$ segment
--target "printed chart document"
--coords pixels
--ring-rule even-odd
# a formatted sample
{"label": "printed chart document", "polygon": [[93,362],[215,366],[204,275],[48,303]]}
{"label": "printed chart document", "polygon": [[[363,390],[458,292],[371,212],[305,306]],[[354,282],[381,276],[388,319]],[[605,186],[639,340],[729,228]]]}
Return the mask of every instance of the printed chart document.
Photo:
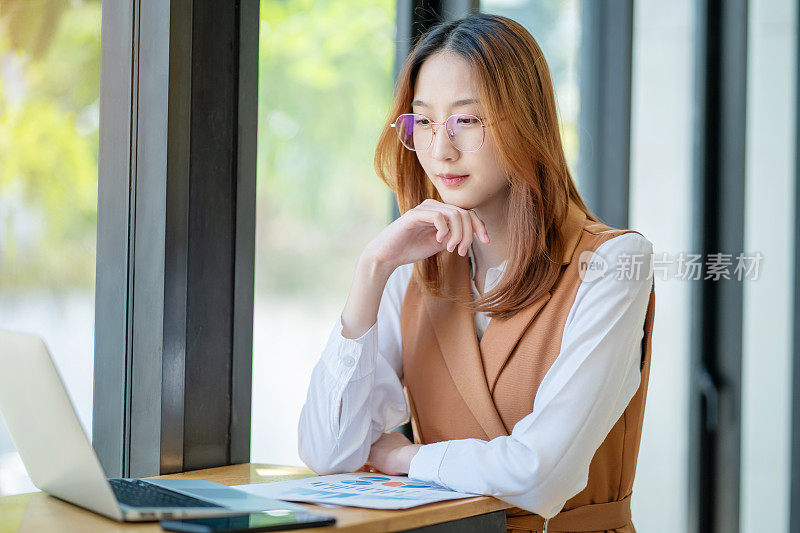
{"label": "printed chart document", "polygon": [[260,496],[280,500],[324,504],[330,504],[380,509],[405,509],[434,502],[479,496],[479,495],[456,492],[437,485],[413,481],[406,476],[394,476],[363,473],[349,473],[314,477],[280,482],[239,485],[234,488]]}

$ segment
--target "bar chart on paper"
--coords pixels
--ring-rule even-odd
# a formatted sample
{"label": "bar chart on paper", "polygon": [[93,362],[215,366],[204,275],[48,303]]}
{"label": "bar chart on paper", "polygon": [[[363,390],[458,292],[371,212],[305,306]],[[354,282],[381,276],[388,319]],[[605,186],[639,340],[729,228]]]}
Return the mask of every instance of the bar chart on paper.
{"label": "bar chart on paper", "polygon": [[473,497],[477,495],[457,492],[433,484],[417,482],[405,476],[395,476],[353,473],[321,476],[281,482],[240,485],[235,487],[249,493],[273,499],[321,504],[329,504],[381,509],[404,509],[434,502]]}

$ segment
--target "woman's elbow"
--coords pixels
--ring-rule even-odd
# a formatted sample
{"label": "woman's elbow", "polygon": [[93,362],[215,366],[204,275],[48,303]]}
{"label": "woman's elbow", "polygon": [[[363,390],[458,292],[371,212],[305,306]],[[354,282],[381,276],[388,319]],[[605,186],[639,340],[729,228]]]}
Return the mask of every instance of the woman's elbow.
{"label": "woman's elbow", "polygon": [[526,495],[526,503],[529,507],[519,506],[546,518],[549,518],[559,513],[567,501],[574,496],[579,493],[587,486],[588,480],[588,476],[580,476],[571,483],[565,483],[563,478],[557,482],[546,484],[540,484],[533,487]]}
{"label": "woman's elbow", "polygon": [[353,472],[363,466],[367,458],[362,456],[361,450],[342,450],[338,444],[325,443],[311,439],[304,439],[302,434],[298,441],[298,453],[301,460],[313,471],[319,475],[324,475]]}
{"label": "woman's elbow", "polygon": [[299,448],[299,456],[306,466],[318,475],[325,475],[354,472],[365,463],[360,462],[355,458],[344,458],[338,457],[332,454],[316,453],[310,453],[301,445]]}
{"label": "woman's elbow", "polygon": [[369,435],[369,419],[364,419],[337,437],[333,431],[325,431],[321,430],[324,420],[311,421],[303,410],[298,428],[298,452],[301,459],[310,469],[320,475],[353,472],[362,467],[367,460],[371,447],[369,437],[360,438],[362,434]]}

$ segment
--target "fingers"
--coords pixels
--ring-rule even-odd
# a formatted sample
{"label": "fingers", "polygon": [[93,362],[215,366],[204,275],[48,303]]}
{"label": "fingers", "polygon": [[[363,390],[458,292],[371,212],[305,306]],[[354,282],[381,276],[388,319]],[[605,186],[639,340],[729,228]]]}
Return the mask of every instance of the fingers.
{"label": "fingers", "polygon": [[448,252],[457,251],[461,256],[466,256],[469,248],[473,241],[473,233],[483,242],[489,244],[489,237],[485,225],[475,212],[439,202],[427,200],[415,208],[428,222],[433,223],[437,230],[436,235],[437,242],[443,242],[448,236],[446,248]]}
{"label": "fingers", "polygon": [[433,220],[434,226],[437,228],[436,241],[441,243],[449,231],[446,217],[440,212],[436,211],[433,215]]}
{"label": "fingers", "polygon": [[467,210],[459,210],[458,213],[461,218],[463,233],[463,237],[458,246],[458,253],[462,256],[466,256],[473,240],[473,234],[472,219]]}
{"label": "fingers", "polygon": [[447,210],[447,216],[450,223],[451,233],[451,237],[446,248],[449,253],[455,250],[461,240],[464,233],[462,219],[459,213],[452,210]]}
{"label": "fingers", "polygon": [[448,212],[436,209],[423,207],[422,203],[413,210],[420,216],[420,220],[427,223],[432,223],[437,230],[436,237],[437,242],[443,242],[447,235],[451,233],[451,228],[453,225]]}
{"label": "fingers", "polygon": [[372,466],[371,466],[369,462],[366,462],[362,467],[355,471],[356,472],[362,472],[373,473],[380,472],[379,470]]}
{"label": "fingers", "polygon": [[483,221],[479,219],[477,215],[471,210],[467,211],[472,219],[475,232],[484,243],[489,244],[490,240],[488,234],[488,232]]}

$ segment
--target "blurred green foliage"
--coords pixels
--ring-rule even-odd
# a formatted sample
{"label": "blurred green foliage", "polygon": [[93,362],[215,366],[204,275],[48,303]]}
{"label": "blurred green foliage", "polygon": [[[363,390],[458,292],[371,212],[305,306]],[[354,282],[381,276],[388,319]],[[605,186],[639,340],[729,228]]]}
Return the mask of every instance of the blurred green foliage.
{"label": "blurred green foliage", "polygon": [[100,1],[80,1],[42,0],[31,2],[2,0],[0,4],[0,289],[6,292],[39,289],[93,288],[95,270],[101,5]]}
{"label": "blurred green foliage", "polygon": [[297,293],[341,295],[349,286],[355,260],[366,243],[390,221],[391,197],[388,187],[376,177],[372,164],[376,141],[383,127],[393,92],[395,40],[395,2],[391,0],[305,1],[262,0],[260,20],[258,150],[258,208],[256,284],[261,293]]}
{"label": "blurred green foliage", "polygon": [[[258,183],[259,286],[282,290],[316,290],[341,281],[349,274],[354,251],[389,220],[390,201],[386,188],[372,172],[372,154],[392,92],[394,47],[394,1],[262,1],[260,17]],[[101,2],[95,1],[39,0],[35,2],[0,0],[0,290],[88,288],[93,285],[95,259]]]}

